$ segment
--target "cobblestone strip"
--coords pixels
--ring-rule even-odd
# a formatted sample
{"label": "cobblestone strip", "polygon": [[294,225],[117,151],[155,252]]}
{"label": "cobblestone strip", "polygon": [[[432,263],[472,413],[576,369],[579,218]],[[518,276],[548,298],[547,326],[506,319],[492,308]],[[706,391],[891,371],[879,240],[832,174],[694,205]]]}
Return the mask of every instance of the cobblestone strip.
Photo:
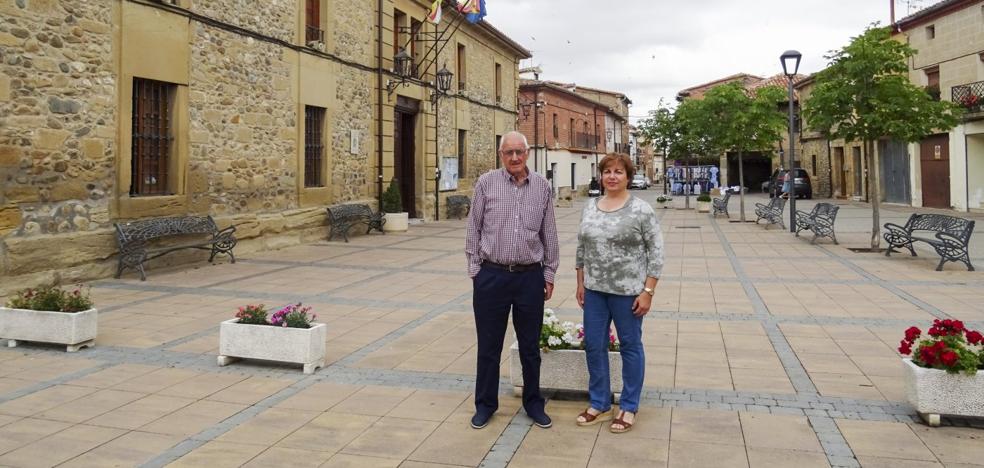
{"label": "cobblestone strip", "polygon": [[259,402],[246,408],[221,422],[206,429],[186,439],[141,465],[142,468],[153,468],[164,467],[210,441],[215,439],[238,426],[248,421],[264,411],[294,395],[318,381],[314,379],[308,378],[299,381],[287,387]]}
{"label": "cobblestone strip", "polygon": [[832,468],[851,468],[860,467],[860,464],[856,458],[854,453],[843,436],[835,421],[830,417],[810,415],[808,419],[812,428],[814,430]]}
{"label": "cobblestone strip", "polygon": [[917,307],[939,319],[950,319],[954,318],[932,305],[921,300],[902,290],[895,285],[880,278],[866,271],[849,260],[837,255],[824,246],[816,246],[823,252],[844,265],[854,271]]}
{"label": "cobblestone strip", "polygon": [[518,412],[509,423],[496,441],[479,466],[483,468],[506,468],[508,464],[519,448],[532,426],[532,420],[522,412]]}
{"label": "cobblestone strip", "polygon": [[767,307],[750,279],[745,272],[742,265],[729,242],[727,241],[716,220],[712,218],[711,225],[746,294],[750,301],[757,316],[762,322],[763,327],[795,390],[799,393],[817,394],[817,390],[807,373],[769,312]]}

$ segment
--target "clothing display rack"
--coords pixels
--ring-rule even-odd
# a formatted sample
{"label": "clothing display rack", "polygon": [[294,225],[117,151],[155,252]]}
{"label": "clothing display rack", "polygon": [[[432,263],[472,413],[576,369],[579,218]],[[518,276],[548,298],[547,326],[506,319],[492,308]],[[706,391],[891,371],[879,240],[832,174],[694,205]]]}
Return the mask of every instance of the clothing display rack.
{"label": "clothing display rack", "polygon": [[709,165],[702,166],[672,166],[667,168],[666,175],[670,182],[671,194],[676,195],[692,194],[695,195],[708,192],[716,186],[718,169],[717,166]]}

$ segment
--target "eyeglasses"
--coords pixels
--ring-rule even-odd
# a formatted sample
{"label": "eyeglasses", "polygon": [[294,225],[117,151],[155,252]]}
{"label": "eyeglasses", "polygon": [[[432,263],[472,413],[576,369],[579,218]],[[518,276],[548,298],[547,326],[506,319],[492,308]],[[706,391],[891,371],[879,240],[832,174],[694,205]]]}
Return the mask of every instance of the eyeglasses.
{"label": "eyeglasses", "polygon": [[500,153],[504,156],[508,157],[512,157],[515,156],[520,157],[527,153],[527,149],[516,149],[512,150],[501,150]]}

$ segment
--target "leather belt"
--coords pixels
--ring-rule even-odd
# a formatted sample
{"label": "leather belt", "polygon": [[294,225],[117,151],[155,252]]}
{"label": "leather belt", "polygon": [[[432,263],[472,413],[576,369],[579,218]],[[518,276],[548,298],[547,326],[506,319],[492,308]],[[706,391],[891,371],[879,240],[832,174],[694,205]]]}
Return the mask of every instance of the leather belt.
{"label": "leather belt", "polygon": [[500,264],[488,261],[483,261],[481,266],[489,266],[494,268],[503,270],[511,272],[525,272],[543,267],[541,263],[524,264],[520,264],[508,265]]}

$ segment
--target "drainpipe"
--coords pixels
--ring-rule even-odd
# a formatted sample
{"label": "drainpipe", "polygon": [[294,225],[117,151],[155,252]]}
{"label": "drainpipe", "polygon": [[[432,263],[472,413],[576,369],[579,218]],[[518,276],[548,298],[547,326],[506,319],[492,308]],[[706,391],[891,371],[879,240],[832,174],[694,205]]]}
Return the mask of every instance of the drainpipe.
{"label": "drainpipe", "polygon": [[383,16],[383,0],[377,0],[377,185],[377,195],[378,211],[382,212],[382,189],[383,167],[383,65],[382,59],[383,45],[383,34],[382,30]]}
{"label": "drainpipe", "polygon": [[968,148],[969,141],[968,137],[966,133],[966,128],[963,128],[964,134],[964,141],[965,163],[965,212],[970,212],[969,201],[969,146]]}

